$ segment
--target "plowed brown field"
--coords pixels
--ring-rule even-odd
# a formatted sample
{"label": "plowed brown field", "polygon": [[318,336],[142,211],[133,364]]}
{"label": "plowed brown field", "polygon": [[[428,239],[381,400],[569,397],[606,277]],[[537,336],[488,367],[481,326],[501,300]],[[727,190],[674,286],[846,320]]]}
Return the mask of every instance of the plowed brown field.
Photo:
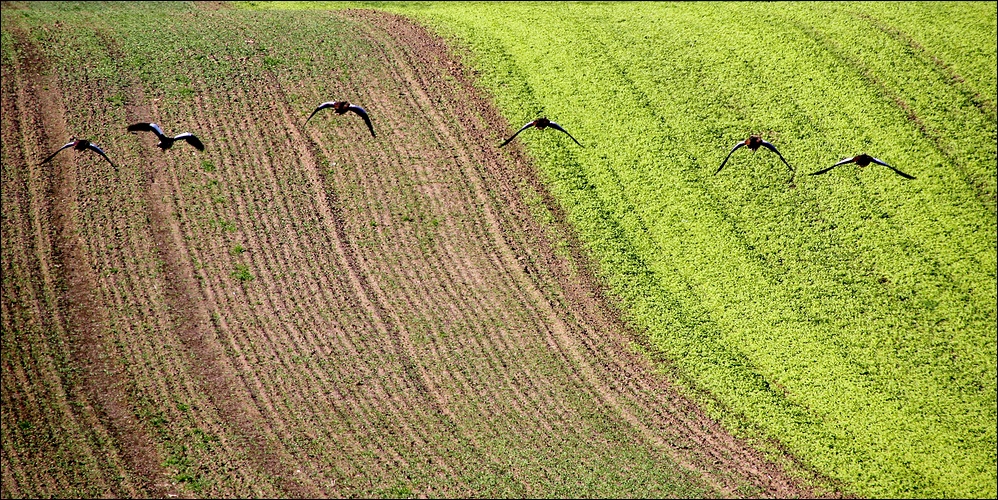
{"label": "plowed brown field", "polygon": [[[241,58],[237,50],[205,51],[236,70],[217,80],[185,59],[177,63],[188,92],[171,92],[121,68],[103,73],[99,63],[84,71],[62,58],[76,32],[52,22],[41,28],[4,22],[13,50],[4,54],[2,88],[3,497],[48,496],[806,496],[821,494],[785,473],[790,457],[773,462],[723,430],[677,392],[634,346],[637,341],[594,281],[583,252],[518,144],[496,148],[511,127],[472,85],[473,77],[441,40],[401,17],[368,11],[290,14],[279,22],[273,14],[201,12],[162,27],[164,39],[182,39],[190,25],[202,23],[228,45],[268,47]],[[319,51],[297,67],[279,46],[281,23],[307,22],[338,42],[336,59]],[[95,21],[89,32],[97,60],[125,61],[134,54],[112,21]],[[193,131],[208,145],[202,154],[182,143],[161,152],[151,134],[128,135],[126,124],[154,120],[169,133]],[[304,119],[320,101],[348,98],[369,110],[378,136],[372,139],[358,116],[321,112],[304,128]],[[90,152],[63,151],[47,166],[38,163],[74,133],[92,139],[109,153],[118,170]]]}

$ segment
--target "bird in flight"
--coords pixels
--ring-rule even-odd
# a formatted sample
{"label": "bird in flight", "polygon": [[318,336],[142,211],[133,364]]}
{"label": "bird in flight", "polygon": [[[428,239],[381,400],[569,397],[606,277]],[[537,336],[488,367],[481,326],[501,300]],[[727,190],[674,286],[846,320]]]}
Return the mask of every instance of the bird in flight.
{"label": "bird in flight", "polygon": [[106,160],[116,169],[116,165],[111,161],[102,149],[88,140],[71,137],[67,143],[57,150],[40,163],[44,164],[50,161],[62,150],[72,147],[77,151],[83,151],[89,149],[94,151],[101,155]]}
{"label": "bird in flight", "polygon": [[157,145],[161,149],[166,150],[171,148],[175,141],[180,140],[184,140],[195,148],[200,151],[204,151],[205,147],[201,141],[196,136],[191,133],[187,132],[171,137],[165,135],[160,127],[154,123],[135,123],[127,127],[128,132],[150,131],[154,133],[160,141]]}
{"label": "bird in flight", "polygon": [[761,135],[751,135],[749,138],[736,144],[730,151],[725,159],[715,173],[715,175],[721,171],[730,157],[735,151],[743,146],[746,146],[754,152],[760,147],[763,146],[777,154],[784,164],[786,164],[792,173],[792,178],[795,173],[794,168],[786,161],[774,145],[762,139]]}
{"label": "bird in flight", "polygon": [[886,163],[881,160],[866,154],[862,154],[854,157],[844,159],[825,169],[809,174],[810,175],[819,175],[827,172],[840,165],[850,163],[854,163],[860,167],[865,167],[873,163],[884,166],[889,168],[902,177],[912,180],[916,179],[915,177],[905,173]]}
{"label": "bird in flight", "polygon": [[370,131],[373,137],[376,137],[371,121],[366,111],[360,106],[351,104],[346,101],[332,101],[330,102],[324,102],[317,107],[308,118],[305,123],[307,125],[308,121],[319,111],[327,108],[332,108],[336,113],[341,115],[349,111],[351,111],[362,117]]}
{"label": "bird in flight", "polygon": [[541,117],[526,124],[514,134],[499,146],[501,148],[510,142],[521,132],[531,127],[535,127],[541,130],[547,127],[549,127],[562,132],[569,136],[574,142],[580,146],[583,146],[574,137],[558,124],[550,120],[545,117]]}

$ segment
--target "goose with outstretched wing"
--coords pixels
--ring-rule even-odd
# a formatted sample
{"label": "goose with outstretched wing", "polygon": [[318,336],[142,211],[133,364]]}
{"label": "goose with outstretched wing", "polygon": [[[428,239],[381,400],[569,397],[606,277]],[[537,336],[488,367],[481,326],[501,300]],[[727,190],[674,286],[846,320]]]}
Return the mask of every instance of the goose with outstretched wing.
{"label": "goose with outstretched wing", "polygon": [[901,171],[881,160],[866,154],[862,154],[850,158],[846,158],[825,169],[809,174],[810,175],[820,175],[829,171],[838,166],[850,163],[854,163],[861,168],[868,166],[872,163],[884,166],[890,169],[899,175],[907,179],[912,180],[917,178]]}
{"label": "goose with outstretched wing", "polygon": [[360,106],[351,104],[346,101],[331,101],[322,103],[317,107],[307,119],[305,123],[307,125],[308,122],[315,114],[324,109],[331,108],[339,115],[345,114],[348,111],[352,112],[358,115],[363,119],[370,131],[372,137],[376,137],[372,123],[366,110]]}
{"label": "goose with outstretched wing", "polygon": [[529,128],[534,127],[540,130],[549,127],[562,132],[569,136],[574,142],[580,146],[583,146],[572,135],[559,125],[545,117],[541,117],[526,124],[499,146],[500,148],[506,145],[510,142],[520,133]]}
{"label": "goose with outstretched wing", "polygon": [[91,150],[97,153],[110,163],[116,170],[117,166],[111,161],[105,152],[95,144],[85,139],[79,139],[72,137],[67,143],[54,152],[40,163],[45,164],[52,160],[57,154],[63,150],[71,147],[77,151]]}
{"label": "goose with outstretched wing", "polygon": [[176,141],[183,140],[200,151],[204,151],[205,147],[198,137],[189,132],[185,132],[172,137],[166,135],[156,123],[146,123],[145,122],[132,124],[127,127],[127,131],[132,132],[148,131],[154,133],[160,141],[156,146],[164,150],[170,149]]}
{"label": "goose with outstretched wing", "polygon": [[763,140],[760,135],[751,135],[749,138],[736,144],[730,151],[715,173],[715,175],[721,171],[732,154],[741,147],[745,146],[754,152],[760,147],[765,147],[778,155],[785,165],[787,165],[791,172],[795,173],[794,169],[785,159],[775,146],[767,141]]}

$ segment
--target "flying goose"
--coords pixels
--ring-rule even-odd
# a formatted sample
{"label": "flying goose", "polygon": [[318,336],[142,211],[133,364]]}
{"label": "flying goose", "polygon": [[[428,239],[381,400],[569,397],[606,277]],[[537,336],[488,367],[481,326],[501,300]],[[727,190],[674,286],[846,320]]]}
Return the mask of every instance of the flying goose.
{"label": "flying goose", "polygon": [[352,111],[362,117],[370,131],[373,137],[376,137],[371,121],[366,111],[361,107],[357,105],[353,105],[346,101],[332,101],[322,103],[316,108],[308,118],[305,123],[307,125],[308,121],[319,111],[327,108],[332,108],[338,114],[342,115],[348,111]]}
{"label": "flying goose", "polygon": [[569,136],[574,142],[580,146],[583,146],[574,137],[563,128],[554,122],[545,117],[541,117],[526,124],[514,134],[499,146],[501,148],[511,141],[520,133],[528,128],[533,127],[542,130],[547,127],[549,127],[562,132]]}
{"label": "flying goose", "polygon": [[784,164],[786,164],[792,173],[792,178],[795,171],[793,168],[783,157],[774,145],[762,139],[761,135],[751,135],[749,138],[736,144],[730,151],[725,159],[715,173],[715,175],[721,171],[728,160],[733,153],[742,146],[746,146],[754,152],[760,147],[763,146],[775,153],[780,157]]}
{"label": "flying goose", "polygon": [[154,123],[135,123],[127,127],[128,132],[150,131],[154,133],[160,141],[156,146],[164,150],[170,149],[176,140],[184,140],[195,148],[200,151],[204,151],[205,147],[201,141],[194,135],[188,132],[182,133],[173,137],[166,136],[160,127]]}
{"label": "flying goose", "polygon": [[43,164],[50,162],[60,151],[70,147],[77,151],[83,151],[89,149],[94,151],[101,155],[106,160],[116,169],[116,165],[111,161],[102,149],[88,140],[71,137],[67,143],[57,150],[40,163]]}
{"label": "flying goose", "polygon": [[844,159],[825,169],[809,174],[810,175],[819,175],[827,172],[840,165],[850,163],[854,163],[860,167],[865,167],[873,163],[884,166],[889,168],[902,177],[912,180],[916,179],[916,178],[897,169],[879,159],[866,154],[862,154],[854,157]]}

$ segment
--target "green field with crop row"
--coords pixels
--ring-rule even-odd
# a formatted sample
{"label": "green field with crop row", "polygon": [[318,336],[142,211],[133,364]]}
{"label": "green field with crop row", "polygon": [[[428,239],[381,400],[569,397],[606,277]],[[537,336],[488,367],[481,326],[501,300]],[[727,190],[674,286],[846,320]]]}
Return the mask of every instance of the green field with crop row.
{"label": "green field with crop row", "polygon": [[[664,363],[709,410],[742,435],[776,441],[807,463],[864,496],[995,497],[996,491],[996,3],[720,3],[385,3],[359,4],[412,15],[455,40],[507,119],[516,126],[546,114],[586,145],[581,149],[559,132],[528,130],[515,140],[532,155],[600,267],[600,272],[630,319],[668,359]],[[713,173],[733,145],[755,132],[775,144],[797,171],[793,187],[787,170],[770,151],[738,150],[718,176]],[[911,182],[882,167],[841,166],[822,176],[805,175],[865,151],[918,178]],[[248,3],[247,8],[326,8],[330,6]]]}

